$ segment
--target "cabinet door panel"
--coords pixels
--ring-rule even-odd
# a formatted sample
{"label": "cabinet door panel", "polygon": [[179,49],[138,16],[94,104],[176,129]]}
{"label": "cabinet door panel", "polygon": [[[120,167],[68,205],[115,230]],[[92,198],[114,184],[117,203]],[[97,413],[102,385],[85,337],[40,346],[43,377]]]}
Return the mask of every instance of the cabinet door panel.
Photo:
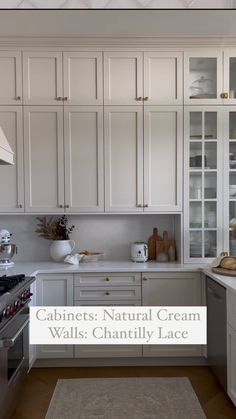
{"label": "cabinet door panel", "polygon": [[[51,274],[49,275],[38,275],[36,283],[36,306],[73,306],[73,274]],[[73,358],[73,345],[37,345],[37,358]]]}
{"label": "cabinet door panel", "polygon": [[64,84],[64,96],[69,98],[63,103],[66,105],[100,105],[103,103],[102,90],[102,53],[88,52],[67,52],[63,54]]}
{"label": "cabinet door panel", "polygon": [[143,147],[142,114],[142,108],[138,107],[105,107],[104,115],[105,131],[105,209],[108,211],[142,211],[141,206],[143,202]]}
{"label": "cabinet door panel", "polygon": [[62,54],[58,52],[25,52],[23,55],[23,80],[24,104],[31,105],[61,105],[62,102],[57,99],[62,97]]}
{"label": "cabinet door panel", "polygon": [[14,166],[2,165],[0,167],[0,176],[1,180],[0,185],[0,196],[5,199],[0,199],[0,212],[24,212],[24,190],[23,167],[23,134],[22,111],[22,107],[17,107],[13,106],[5,107],[1,106],[0,111],[0,124],[8,140],[11,147],[15,154],[14,157]]}
{"label": "cabinet door panel", "polygon": [[65,197],[66,205],[70,205],[68,211],[87,212],[96,212],[104,210],[103,162],[103,116],[102,107],[67,107],[64,112],[65,132]]}
{"label": "cabinet door panel", "polygon": [[[185,273],[153,273],[143,274],[142,293],[142,306],[195,306],[202,305],[202,288],[200,274],[189,273],[183,272]],[[201,345],[144,345],[143,350],[144,357],[151,357],[158,356],[163,357],[174,356],[178,357],[191,356],[200,356],[202,352],[202,348]]]}
{"label": "cabinet door panel", "polygon": [[228,325],[227,330],[227,392],[229,396],[236,407],[236,331],[233,329]]}
{"label": "cabinet door panel", "polygon": [[0,51],[0,105],[13,105],[22,103],[22,75],[21,56],[21,52],[9,51]]}
{"label": "cabinet door panel", "polygon": [[223,103],[226,105],[235,105],[236,101],[236,49],[234,48],[226,48],[224,51],[224,89],[223,87],[224,93],[228,93],[228,97],[227,99],[223,99]]}
{"label": "cabinet door panel", "polygon": [[179,211],[182,207],[182,108],[178,107],[145,107],[144,114],[144,205],[148,205],[144,211]]}
{"label": "cabinet door panel", "polygon": [[150,53],[144,53],[144,97],[148,97],[148,101],[145,101],[145,105],[178,105],[183,103],[183,86],[182,82],[183,76],[183,68],[182,53],[164,52],[152,52]]}
{"label": "cabinet door panel", "polygon": [[64,177],[63,154],[63,132],[62,109],[55,107],[25,107],[24,112],[24,130],[25,136],[24,140],[25,160],[25,183],[26,205],[26,211],[33,212],[61,212],[60,205],[64,206]]}
{"label": "cabinet door panel", "polygon": [[107,105],[136,105],[134,104],[142,105],[142,100],[137,101],[138,97],[143,97],[143,88],[142,84],[143,82],[142,67],[143,57],[141,52],[108,52],[104,54],[104,104]]}

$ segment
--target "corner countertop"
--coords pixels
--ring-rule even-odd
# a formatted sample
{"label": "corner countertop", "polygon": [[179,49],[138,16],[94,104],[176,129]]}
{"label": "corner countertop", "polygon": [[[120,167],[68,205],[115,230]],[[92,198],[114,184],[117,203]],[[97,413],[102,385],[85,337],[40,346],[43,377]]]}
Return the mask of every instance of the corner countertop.
{"label": "corner countertop", "polygon": [[203,273],[213,279],[221,285],[225,287],[228,291],[234,292],[236,295],[236,277],[234,277],[222,275],[217,274],[211,271],[211,268],[208,267],[203,269]]}
{"label": "corner countertop", "polygon": [[80,272],[89,273],[116,272],[195,272],[207,265],[202,265],[182,264],[174,262],[166,263],[149,262],[143,263],[137,263],[130,261],[100,261],[91,263],[83,262],[78,265],[73,265],[62,263],[58,263],[47,261],[45,262],[17,262],[12,267],[6,268],[0,268],[0,275],[12,275],[21,273],[29,276],[33,276],[44,273],[82,273]]}

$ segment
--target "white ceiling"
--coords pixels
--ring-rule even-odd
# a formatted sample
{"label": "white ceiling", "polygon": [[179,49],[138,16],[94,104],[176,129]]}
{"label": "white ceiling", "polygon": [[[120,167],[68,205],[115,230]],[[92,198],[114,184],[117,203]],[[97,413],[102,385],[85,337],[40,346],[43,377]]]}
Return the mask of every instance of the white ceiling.
{"label": "white ceiling", "polygon": [[136,8],[134,9],[143,8],[233,8],[235,5],[235,0],[0,0],[0,8],[34,8],[38,9],[47,8],[100,8]]}
{"label": "white ceiling", "polygon": [[157,36],[166,37],[190,37],[199,36],[232,37],[236,36],[236,10],[166,10],[65,10],[0,10],[0,37],[101,37],[134,37],[138,36],[143,37],[153,37]]}

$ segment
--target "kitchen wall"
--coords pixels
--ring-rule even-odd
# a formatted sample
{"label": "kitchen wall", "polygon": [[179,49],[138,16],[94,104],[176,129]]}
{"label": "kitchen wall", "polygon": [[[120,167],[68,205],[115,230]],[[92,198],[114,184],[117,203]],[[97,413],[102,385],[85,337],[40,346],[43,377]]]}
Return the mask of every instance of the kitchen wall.
{"label": "kitchen wall", "polygon": [[[163,230],[167,230],[171,238],[179,236],[180,224],[180,216],[176,215],[141,215],[137,214],[133,215],[107,215],[74,215],[68,217],[70,222],[75,225],[75,229],[70,237],[76,241],[76,250],[82,250],[86,249],[92,251],[105,252],[104,258],[108,260],[126,260],[130,258],[130,244],[135,241],[146,241],[151,234],[154,226],[158,227],[158,232],[162,234]],[[17,244],[18,248],[18,255],[14,256],[14,261],[37,261],[50,260],[49,250],[50,241],[40,238],[35,232],[36,226],[36,215],[13,215],[9,216],[3,214],[0,218],[0,229],[4,228],[8,230],[13,234],[12,238],[12,242]]]}

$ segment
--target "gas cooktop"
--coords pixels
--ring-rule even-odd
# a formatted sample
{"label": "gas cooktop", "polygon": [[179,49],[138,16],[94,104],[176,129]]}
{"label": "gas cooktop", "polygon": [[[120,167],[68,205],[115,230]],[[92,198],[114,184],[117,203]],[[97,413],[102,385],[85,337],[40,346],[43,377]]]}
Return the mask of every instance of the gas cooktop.
{"label": "gas cooktop", "polygon": [[0,277],[0,296],[7,292],[26,279],[24,274],[19,274],[17,275],[8,276],[4,275]]}

